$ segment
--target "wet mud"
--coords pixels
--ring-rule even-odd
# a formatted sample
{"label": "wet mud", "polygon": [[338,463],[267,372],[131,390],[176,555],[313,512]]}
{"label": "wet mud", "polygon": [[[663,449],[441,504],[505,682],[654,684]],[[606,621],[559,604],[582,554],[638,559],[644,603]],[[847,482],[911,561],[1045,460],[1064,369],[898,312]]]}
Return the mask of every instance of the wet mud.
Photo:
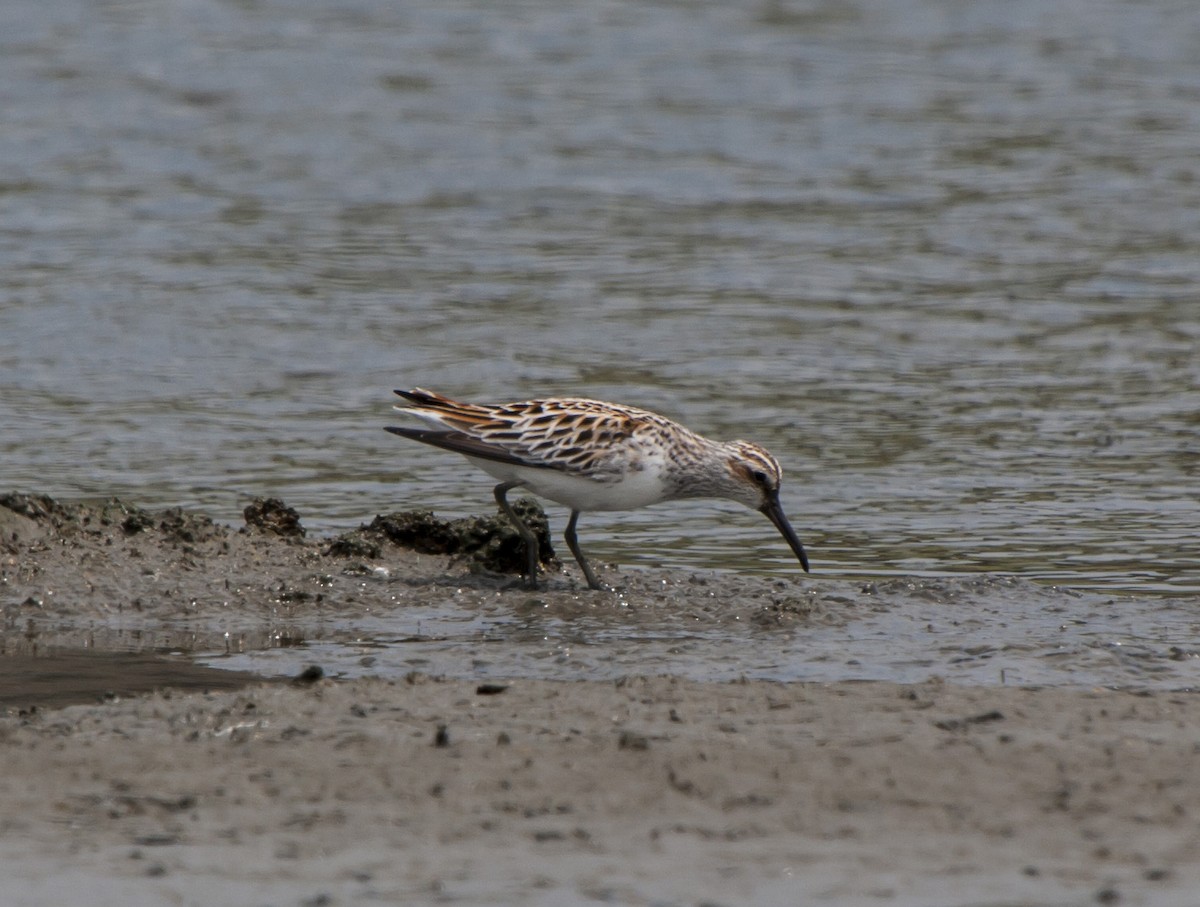
{"label": "wet mud", "polygon": [[0,808],[0,858],[12,904],[64,903],[85,886],[91,903],[371,903],[554,904],[583,902],[687,904],[1174,903],[1200,887],[1195,727],[1200,727],[1194,602],[1117,600],[998,576],[947,578],[779,578],[598,568],[613,590],[594,593],[546,552],[542,589],[525,591],[518,575],[524,561],[499,517],[444,522],[428,512],[382,515],[337,538],[315,538],[282,500],[254,501],[237,528],[179,509],[149,510],[118,500],[81,504],[11,493],[0,497]]}
{"label": "wet mud", "polygon": [[834,618],[818,594],[784,582],[756,578],[624,575],[610,565],[601,570],[614,592],[591,593],[580,576],[564,571],[554,553],[544,512],[531,498],[513,503],[540,539],[544,571],[537,592],[526,591],[520,579],[525,560],[521,539],[501,514],[445,521],[424,510],[380,515],[357,529],[332,538],[308,537],[299,515],[280,500],[259,500],[245,509],[246,525],[234,528],[177,508],[151,511],[114,499],[95,504],[62,503],[42,495],[0,495],[0,590],[4,640],[25,639],[47,648],[97,648],[102,650],[229,654],[281,648],[294,649],[330,636],[378,632],[389,617],[399,629],[408,615],[422,615],[422,634],[442,622],[488,624],[494,632],[523,632],[534,619],[543,623],[593,619],[600,624],[635,626],[644,620],[657,629],[703,624],[703,631],[743,622],[765,625]]}
{"label": "wet mud", "polygon": [[0,643],[14,653],[24,647],[194,656],[209,666],[291,677],[314,661],[333,677],[399,677],[413,670],[477,679],[609,680],[648,670],[701,680],[738,679],[922,682],[931,678],[992,685],[1040,684],[1174,690],[1200,688],[1200,611],[1189,597],[1121,597],[1044,585],[1009,576],[852,578],[821,575],[766,577],[727,572],[632,570],[596,563],[609,592],[590,592],[575,566],[555,559],[545,516],[532,499],[516,503],[542,542],[543,573],[538,591],[526,591],[519,576],[525,561],[520,538],[499,513],[446,521],[425,510],[382,514],[337,537],[318,537],[305,531],[303,515],[279,500],[257,500],[247,507],[243,526],[225,526],[200,513],[144,509],[128,502],[66,503],[35,495],[0,495]]}

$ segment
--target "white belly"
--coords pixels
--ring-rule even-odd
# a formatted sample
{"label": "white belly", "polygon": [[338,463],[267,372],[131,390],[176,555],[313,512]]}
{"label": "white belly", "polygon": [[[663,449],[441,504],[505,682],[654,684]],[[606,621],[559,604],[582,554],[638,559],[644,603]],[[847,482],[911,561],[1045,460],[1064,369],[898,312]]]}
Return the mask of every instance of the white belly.
{"label": "white belly", "polygon": [[554,469],[544,469],[519,466],[467,456],[471,463],[502,482],[519,482],[532,493],[577,511],[615,511],[637,509],[664,500],[665,487],[660,477],[660,470],[652,467],[630,472],[618,481],[602,482],[567,474]]}

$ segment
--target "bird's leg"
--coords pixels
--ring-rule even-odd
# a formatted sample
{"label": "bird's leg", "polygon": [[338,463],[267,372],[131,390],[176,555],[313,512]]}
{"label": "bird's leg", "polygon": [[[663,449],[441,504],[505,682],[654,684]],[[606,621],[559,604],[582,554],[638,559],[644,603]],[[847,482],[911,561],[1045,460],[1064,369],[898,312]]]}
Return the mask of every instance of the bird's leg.
{"label": "bird's leg", "polygon": [[582,569],[590,589],[601,590],[605,588],[598,580],[586,560],[578,544],[576,526],[580,511],[572,510],[564,535],[565,540],[571,552]]}
{"label": "bird's leg", "polygon": [[506,498],[506,492],[523,484],[519,482],[510,482],[497,485],[494,489],[494,496],[499,505],[522,539],[526,547],[527,569],[525,580],[526,588],[532,590],[537,589],[537,579],[540,547],[536,536],[520,518],[508,502]]}

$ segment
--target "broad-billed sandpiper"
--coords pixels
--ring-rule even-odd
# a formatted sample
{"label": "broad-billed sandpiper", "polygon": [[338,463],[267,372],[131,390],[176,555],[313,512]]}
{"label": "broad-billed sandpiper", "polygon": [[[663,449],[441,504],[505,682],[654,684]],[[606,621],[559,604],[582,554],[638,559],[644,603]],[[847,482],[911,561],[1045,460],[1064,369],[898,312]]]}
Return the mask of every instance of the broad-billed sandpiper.
{"label": "broad-billed sandpiper", "polygon": [[810,568],[803,546],[783,513],[779,498],[781,470],[777,460],[761,446],[746,441],[714,442],[660,415],[630,406],[579,398],[550,398],[502,404],[464,404],[428,390],[395,390],[408,403],[394,408],[428,423],[432,428],[386,427],[389,432],[462,454],[472,463],[501,482],[494,489],[495,498],[526,544],[528,588],[536,588],[538,549],[536,538],[507,502],[506,492],[519,487],[571,509],[564,536],[591,589],[604,589],[578,546],[576,527],[580,512],[631,510],[661,502],[687,498],[727,498],[764,513],[788,542],[806,572]]}

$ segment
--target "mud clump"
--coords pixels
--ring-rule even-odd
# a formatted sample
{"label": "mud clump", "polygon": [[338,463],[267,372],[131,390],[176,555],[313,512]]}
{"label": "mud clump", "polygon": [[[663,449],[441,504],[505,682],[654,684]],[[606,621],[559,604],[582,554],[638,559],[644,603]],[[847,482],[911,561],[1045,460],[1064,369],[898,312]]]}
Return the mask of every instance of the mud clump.
{"label": "mud clump", "polygon": [[121,522],[120,527],[123,533],[128,536],[132,536],[142,532],[148,531],[154,528],[154,518],[147,512],[141,509],[137,509],[131,513]]}
{"label": "mud clump", "polygon": [[169,540],[192,544],[208,541],[225,536],[227,530],[219,526],[208,516],[185,513],[179,508],[171,508],[162,512],[158,521],[158,530]]}
{"label": "mud clump", "polygon": [[0,499],[0,551],[17,554],[23,546],[30,545],[43,538],[47,530],[36,518],[23,511],[22,502],[14,501],[15,506],[10,508],[2,502],[16,496],[6,495]]}
{"label": "mud clump", "polygon": [[157,512],[148,511],[113,498],[98,504],[76,503],[64,504],[46,495],[31,495],[19,493],[0,494],[0,506],[31,521],[46,532],[65,538],[79,535],[102,536],[119,530],[125,537],[156,531],[168,541],[191,544],[224,538],[228,531],[206,516],[188,513],[177,507]]}
{"label": "mud clump", "polygon": [[39,523],[61,523],[70,519],[70,510],[47,495],[32,495],[13,492],[0,495],[0,506]]}
{"label": "mud clump", "polygon": [[[206,515],[188,513],[177,507],[154,513],[113,499],[102,510],[99,521],[103,526],[118,525],[122,533],[127,536],[157,532],[167,541],[191,545],[223,538],[227,535],[227,529],[217,524]],[[117,513],[109,513],[109,509],[115,509]]]}
{"label": "mud clump", "polygon": [[301,524],[299,513],[295,509],[287,506],[280,498],[257,498],[243,510],[243,514],[247,527],[286,538],[304,538],[307,532]]}
{"label": "mud clump", "polygon": [[428,554],[457,554],[463,549],[460,535],[455,532],[453,522],[440,520],[430,511],[417,510],[377,516],[367,529],[398,545]]}
{"label": "mud clump", "polygon": [[[495,515],[464,518],[452,521],[451,527],[460,544],[460,550],[485,569],[496,572],[520,574],[525,571],[526,561],[525,543],[507,518],[499,512]],[[550,537],[548,520],[541,506],[531,498],[522,498],[513,503],[513,509],[538,540],[538,559],[541,564],[555,567],[559,566]]]}
{"label": "mud clump", "polygon": [[334,539],[326,549],[324,553],[328,556],[350,558],[358,558],[372,560],[380,558],[382,554],[382,545],[377,538],[368,536],[370,530],[368,526],[360,529],[345,533]]}
{"label": "mud clump", "polygon": [[[325,552],[332,556],[378,558],[382,552],[382,543],[387,542],[423,553],[465,558],[476,568],[498,573],[519,574],[525,571],[526,559],[524,542],[507,518],[501,514],[446,520],[439,519],[430,511],[415,510],[377,516],[370,524],[336,538]],[[548,519],[540,506],[530,498],[521,498],[514,503],[513,508],[538,539],[540,564],[557,567],[558,562],[550,539]]]}

